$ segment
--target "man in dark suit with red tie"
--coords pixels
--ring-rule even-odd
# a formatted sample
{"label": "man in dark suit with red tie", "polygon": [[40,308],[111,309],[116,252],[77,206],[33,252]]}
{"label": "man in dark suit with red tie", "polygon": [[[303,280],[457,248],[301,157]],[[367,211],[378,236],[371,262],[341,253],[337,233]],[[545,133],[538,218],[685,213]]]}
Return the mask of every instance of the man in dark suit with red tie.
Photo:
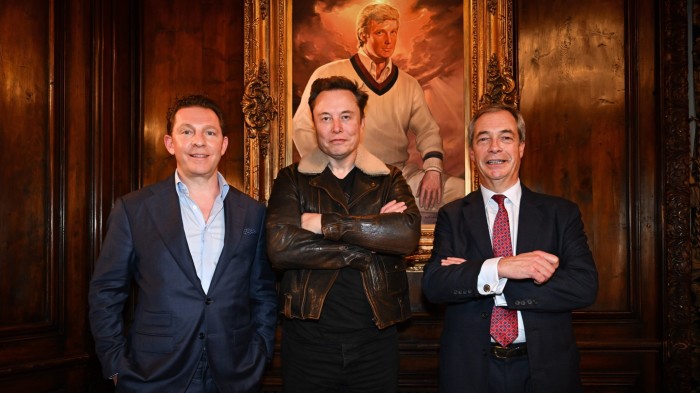
{"label": "man in dark suit with red tie", "polygon": [[571,310],[591,305],[595,299],[598,285],[597,272],[584,230],[578,206],[564,199],[533,192],[519,182],[519,169],[525,146],[525,124],[518,109],[498,104],[482,108],[471,120],[468,133],[470,158],[479,172],[480,189],[444,206],[438,213],[432,256],[424,271],[423,291],[430,302],[447,304],[440,353],[440,391],[444,393],[523,392],[581,392],[578,352],[573,333]]}

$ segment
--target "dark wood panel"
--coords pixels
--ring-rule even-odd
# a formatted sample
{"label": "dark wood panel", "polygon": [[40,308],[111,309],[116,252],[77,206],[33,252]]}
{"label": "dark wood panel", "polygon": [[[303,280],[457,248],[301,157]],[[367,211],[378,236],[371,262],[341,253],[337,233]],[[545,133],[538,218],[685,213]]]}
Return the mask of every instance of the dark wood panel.
{"label": "dark wood panel", "polygon": [[662,339],[659,332],[660,261],[656,256],[661,245],[652,223],[656,221],[658,199],[656,169],[658,154],[653,72],[655,51],[653,43],[655,10],[650,2],[628,2],[621,0],[598,0],[574,3],[563,1],[529,1],[517,1],[517,22],[518,84],[521,96],[521,106],[528,128],[527,141],[521,174],[524,183],[537,190],[566,197],[579,204],[599,274],[599,294],[593,306],[575,313],[575,333],[582,350],[581,368],[585,390],[592,392],[655,392],[661,388]]}
{"label": "dark wood panel", "polygon": [[0,215],[4,223],[0,226],[0,252],[3,257],[0,263],[0,298],[4,299],[0,311],[0,336],[17,335],[19,330],[46,328],[55,323],[55,308],[49,303],[52,298],[44,295],[56,292],[56,281],[48,272],[56,256],[51,254],[51,239],[57,235],[55,222],[51,206],[55,204],[56,186],[54,175],[51,170],[55,162],[56,141],[54,136],[57,130],[50,117],[52,93],[50,79],[52,61],[50,48],[53,44],[49,29],[51,16],[45,2],[28,1],[16,4],[0,3],[0,115],[0,136],[6,147],[0,157],[0,176],[4,192],[0,192]]}
{"label": "dark wood panel", "polygon": [[4,391],[80,391],[85,385],[90,342],[87,332],[86,294],[91,260],[90,204],[88,200],[88,174],[92,167],[88,152],[90,105],[91,6],[87,1],[28,1],[0,2],[0,119],[0,137],[8,143],[0,158],[0,183],[4,186],[0,198],[0,245],[0,295],[3,299],[0,314],[0,385]]}
{"label": "dark wood panel", "polygon": [[586,392],[612,392],[647,393],[659,392],[661,388],[660,379],[661,354],[659,350],[622,350],[611,348],[607,348],[599,350],[591,350],[583,348],[581,352],[582,383]]}
{"label": "dark wood panel", "polygon": [[174,162],[163,146],[163,136],[165,132],[165,113],[175,97],[193,93],[203,93],[215,100],[222,108],[225,114],[225,131],[229,139],[228,149],[221,162],[219,168],[230,183],[243,191],[244,158],[243,121],[241,102],[243,97],[243,2],[222,1],[193,3],[188,0],[166,1],[151,0],[142,2],[143,23],[142,27],[141,48],[143,60],[140,76],[142,81],[143,147],[143,184],[149,184],[172,174],[174,170]]}
{"label": "dark wood panel", "polygon": [[551,1],[523,1],[518,8],[518,33],[517,46],[521,107],[527,126],[526,148],[521,171],[523,182],[537,190],[565,197],[579,203],[590,244],[597,262],[600,282],[598,298],[591,310],[606,311],[629,311],[632,305],[630,289],[630,262],[629,245],[634,236],[630,214],[634,201],[630,199],[629,178],[637,175],[628,164],[631,160],[629,144],[631,130],[626,126],[627,78],[636,59],[626,59],[625,52],[627,38],[625,22],[625,1],[600,0],[583,2]]}

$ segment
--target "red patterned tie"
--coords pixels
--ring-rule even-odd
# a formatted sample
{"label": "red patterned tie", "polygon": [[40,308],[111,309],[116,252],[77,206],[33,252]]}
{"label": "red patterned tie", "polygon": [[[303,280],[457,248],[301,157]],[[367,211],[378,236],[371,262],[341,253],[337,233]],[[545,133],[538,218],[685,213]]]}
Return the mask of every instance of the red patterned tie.
{"label": "red patterned tie", "polygon": [[[490,334],[501,346],[506,347],[512,343],[517,338],[518,334],[517,311],[498,306],[494,306],[491,318]],[[513,256],[508,214],[504,205],[505,195],[497,194],[492,197],[498,203],[498,211],[494,222],[492,240],[494,257],[498,257]]]}

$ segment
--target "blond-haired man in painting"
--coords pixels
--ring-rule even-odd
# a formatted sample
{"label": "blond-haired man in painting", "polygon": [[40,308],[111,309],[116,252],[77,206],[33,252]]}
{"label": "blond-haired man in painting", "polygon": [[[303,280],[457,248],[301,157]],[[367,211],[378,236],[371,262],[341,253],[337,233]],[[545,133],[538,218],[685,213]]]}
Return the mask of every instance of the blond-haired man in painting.
{"label": "blond-haired man in painting", "polygon": [[[444,149],[439,127],[428,108],[421,85],[410,75],[398,69],[391,59],[396,46],[399,26],[399,11],[388,4],[373,3],[363,7],[357,18],[356,29],[359,48],[357,53],[350,58],[332,62],[319,67],[311,76],[302,95],[301,102],[293,118],[293,140],[302,158],[317,146],[315,131],[308,103],[310,87],[316,79],[335,75],[346,76],[368,90],[369,98],[363,144],[370,152],[386,163],[399,167],[411,188],[421,209],[434,209],[449,201],[462,197],[465,190],[464,179],[443,175],[443,163]],[[415,134],[417,150],[424,161],[422,168],[408,162],[409,131]]]}

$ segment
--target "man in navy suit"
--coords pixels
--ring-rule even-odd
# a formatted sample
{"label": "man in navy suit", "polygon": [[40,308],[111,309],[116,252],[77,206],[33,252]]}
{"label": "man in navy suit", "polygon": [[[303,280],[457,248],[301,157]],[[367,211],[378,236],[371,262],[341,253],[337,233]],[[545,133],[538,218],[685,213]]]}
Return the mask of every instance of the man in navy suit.
{"label": "man in navy suit", "polygon": [[[423,278],[423,290],[429,301],[447,304],[440,352],[440,390],[445,393],[522,392],[582,392],[578,368],[579,356],[573,333],[571,310],[593,304],[597,291],[597,273],[584,230],[578,206],[568,200],[533,192],[519,181],[519,169],[525,146],[525,124],[519,111],[506,105],[492,105],[481,109],[471,121],[468,132],[470,157],[479,172],[480,189],[443,207],[439,212],[434,234],[434,248]],[[506,247],[507,253],[497,252]]]}
{"label": "man in navy suit", "polygon": [[[277,308],[274,275],[265,252],[265,207],[229,185],[216,168],[227,147],[222,112],[216,103],[203,96],[194,95],[178,99],[168,112],[167,133],[164,138],[166,149],[176,158],[177,168],[173,175],[160,182],[124,196],[116,201],[108,222],[108,229],[90,286],[89,303],[89,319],[104,377],[113,379],[117,392],[255,392],[272,353]],[[137,300],[132,323],[127,332],[122,316],[132,281],[137,287]]]}

